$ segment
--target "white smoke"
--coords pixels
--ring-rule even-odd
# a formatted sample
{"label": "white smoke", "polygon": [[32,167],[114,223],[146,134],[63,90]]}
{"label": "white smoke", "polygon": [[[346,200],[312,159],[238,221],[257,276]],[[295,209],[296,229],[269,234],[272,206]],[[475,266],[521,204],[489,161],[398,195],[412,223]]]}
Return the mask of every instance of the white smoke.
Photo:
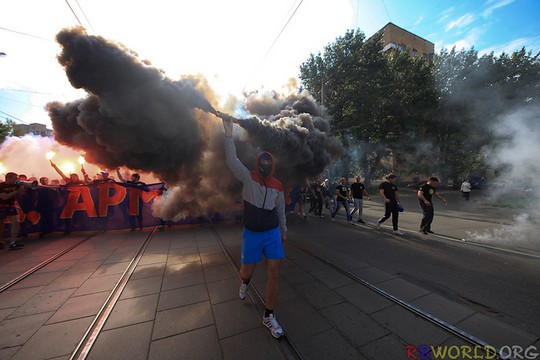
{"label": "white smoke", "polygon": [[486,201],[495,205],[515,208],[521,213],[513,218],[513,225],[505,225],[482,234],[476,233],[468,233],[469,240],[493,244],[503,244],[539,250],[539,246],[536,243],[537,233],[540,223],[539,213],[540,213],[539,197],[537,190],[540,185],[540,165],[539,161],[540,147],[540,138],[539,107],[531,107],[506,114],[496,121],[496,135],[504,139],[502,146],[489,157],[490,162],[495,169],[505,169],[494,179],[490,179],[489,196]]}

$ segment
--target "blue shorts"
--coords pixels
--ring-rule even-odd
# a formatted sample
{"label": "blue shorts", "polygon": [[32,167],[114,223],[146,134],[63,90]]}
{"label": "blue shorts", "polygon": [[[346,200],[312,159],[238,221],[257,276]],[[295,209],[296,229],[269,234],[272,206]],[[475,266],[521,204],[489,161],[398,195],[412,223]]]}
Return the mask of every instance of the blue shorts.
{"label": "blue shorts", "polygon": [[280,231],[278,226],[276,228],[261,232],[255,232],[244,228],[241,255],[241,263],[246,265],[258,263],[262,258],[263,253],[267,259],[281,259],[285,257]]}

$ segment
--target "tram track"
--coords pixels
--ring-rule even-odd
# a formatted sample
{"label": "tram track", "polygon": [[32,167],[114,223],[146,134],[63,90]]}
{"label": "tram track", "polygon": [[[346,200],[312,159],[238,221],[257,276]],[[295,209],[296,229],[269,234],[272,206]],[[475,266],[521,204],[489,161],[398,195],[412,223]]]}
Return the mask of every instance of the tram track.
{"label": "tram track", "polygon": [[[83,336],[72,353],[70,359],[84,360],[90,352],[106,321],[113,310],[127,284],[129,279],[135,270],[147,247],[157,230],[156,226],[142,243],[113,288]],[[58,259],[76,249],[101,232],[95,232],[90,234],[74,244],[64,249],[49,257],[40,263],[32,267],[6,283],[0,286],[0,293],[5,291],[16,285]]]}
{"label": "tram track", "polygon": [[134,272],[146,249],[157,231],[157,227],[155,227],[142,243],[136,254],[133,257],[119,279],[95,317],[77,346],[70,356],[69,360],[85,360],[92,348],[102,329],[113,310],[128,282],[131,276]]}
{"label": "tram track", "polygon": [[4,292],[13,286],[19,283],[26,278],[35,273],[39,270],[50,264],[59,258],[73,250],[87,241],[99,233],[95,232],[85,237],[81,240],[69,247],[53,255],[14,278],[1,286],[0,287],[0,293]]}
{"label": "tram track", "polygon": [[[481,348],[497,348],[476,337],[394,296],[330,261],[293,241],[287,240],[288,244],[310,257],[327,266],[356,282],[381,295],[394,303],[462,340],[466,343]],[[92,347],[134,271],[156,232],[158,228],[154,228],[142,243],[128,265],[98,313],[95,317],[81,340],[71,355],[70,359],[84,359],[90,354]],[[75,244],[52,256],[1,287],[0,292],[4,291],[21,281],[25,278],[79,246],[97,234],[97,233],[89,235]],[[285,335],[275,342],[284,358],[292,360],[305,358],[288,336],[285,328]],[[211,232],[233,268],[238,269],[239,265],[237,258],[230,250],[214,227],[210,226]],[[248,295],[260,310],[264,308],[264,298],[253,285]],[[497,359],[514,359],[509,355],[497,349]],[[458,241],[458,239],[451,240]]]}
{"label": "tram track", "polygon": [[[281,353],[286,360],[303,360],[305,358],[300,351],[288,337],[284,327],[284,335],[278,339],[276,341]],[[237,270],[239,269],[240,265],[236,258],[215,229],[214,227],[210,227],[214,236],[231,265]],[[255,286],[251,286],[251,290],[248,294],[254,304],[259,306],[259,315],[265,307],[265,302],[263,297],[259,291],[257,290]]]}
{"label": "tram track", "polygon": [[[529,252],[511,249],[479,242],[451,236],[436,233],[428,235],[432,238],[443,240],[464,245],[465,246],[474,246],[488,249],[510,254],[528,257],[538,259],[540,259],[540,255]],[[363,224],[362,225],[353,223],[353,226],[368,230],[377,230],[374,226]],[[418,231],[401,227],[400,229],[406,231],[408,234],[418,236]],[[389,236],[397,237],[394,234],[388,233]],[[463,219],[461,216],[461,218],[455,217],[457,219]]]}
{"label": "tram track", "polygon": [[[511,354],[505,353],[505,349],[500,349],[458,327],[455,326],[415,306],[404,300],[397,297],[378,287],[341,267],[291,240],[287,240],[287,243],[308,256],[322,263],[359,284],[382,296],[397,305],[407,310],[431,324],[456,337],[475,348],[482,349],[481,351],[491,350],[495,349],[496,353],[494,358],[492,353],[487,353],[484,355],[492,359],[499,359],[516,360]],[[285,335],[284,338],[282,352],[287,359],[302,359],[301,354],[292,342]],[[235,257],[216,231],[212,229],[215,236],[231,264],[238,270],[239,264]],[[264,300],[258,290],[252,285],[252,300],[264,308]],[[483,246],[495,250],[505,251],[521,255],[537,257],[534,255],[487,246]],[[460,239],[442,236],[438,236],[447,240],[463,243]],[[475,244],[469,243],[468,245],[482,246],[481,244]],[[292,349],[292,356],[290,351]]]}
{"label": "tram track", "polygon": [[335,264],[321,256],[292,241],[288,240],[288,244],[294,247],[298,250],[313,258],[352,280],[357,283],[362,285],[374,292],[382,296],[403,308],[409,311],[443,330],[457,337],[465,342],[481,349],[496,349],[496,357],[489,357],[493,359],[501,359],[516,360],[508,354],[492,345],[445,321],[393,295]]}

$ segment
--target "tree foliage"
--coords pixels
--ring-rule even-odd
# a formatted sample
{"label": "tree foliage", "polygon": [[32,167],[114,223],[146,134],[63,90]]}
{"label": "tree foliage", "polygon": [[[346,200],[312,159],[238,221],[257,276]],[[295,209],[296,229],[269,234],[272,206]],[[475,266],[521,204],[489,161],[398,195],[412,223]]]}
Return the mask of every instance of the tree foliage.
{"label": "tree foliage", "polygon": [[419,58],[415,59],[397,51],[386,54],[382,52],[381,34],[376,34],[366,42],[362,32],[348,31],[345,35],[326,47],[323,54],[313,55],[300,67],[300,78],[304,87],[321,99],[334,119],[334,129],[350,146],[359,147],[358,158],[359,166],[368,181],[388,170],[383,161],[391,155],[399,162],[401,167],[406,167],[412,164],[404,155],[411,151],[411,138],[417,138],[427,119],[429,112],[424,110],[433,106],[435,98],[431,73],[425,62]]}
{"label": "tree foliage", "polygon": [[7,136],[8,136],[12,133],[13,129],[14,122],[7,118],[5,122],[0,122],[0,144],[4,142]]}
{"label": "tree foliage", "polygon": [[352,169],[365,175],[368,181],[381,175],[388,170],[396,170],[403,174],[437,174],[444,178],[457,178],[467,176],[472,170],[486,168],[484,152],[502,141],[493,132],[494,121],[499,115],[516,107],[531,107],[540,103],[540,69],[539,54],[534,55],[524,49],[497,57],[493,53],[481,56],[473,49],[460,51],[443,49],[435,57],[433,66],[429,66],[424,59],[395,50],[382,52],[381,33],[366,40],[363,32],[350,30],[326,46],[322,54],[312,55],[300,67],[301,84],[324,104],[334,119],[333,131],[340,136],[349,149],[348,154],[354,154]]}

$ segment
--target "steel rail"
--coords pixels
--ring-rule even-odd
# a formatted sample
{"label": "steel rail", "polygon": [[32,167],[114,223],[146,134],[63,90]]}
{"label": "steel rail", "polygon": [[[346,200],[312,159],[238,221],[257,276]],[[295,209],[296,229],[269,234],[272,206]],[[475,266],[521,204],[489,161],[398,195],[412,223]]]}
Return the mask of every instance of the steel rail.
{"label": "steel rail", "polygon": [[64,250],[50,257],[39,264],[33,267],[1,286],[0,287],[0,294],[4,291],[23,280],[25,278],[31,275],[52,262],[57,259],[79,246],[97,234],[98,233],[94,233],[84,238],[80,241]]}
{"label": "steel rail", "polygon": [[150,242],[157,230],[156,226],[147,237],[137,252],[128,265],[99,311],[90,325],[70,357],[69,360],[85,360],[92,348],[106,321],[112,312],[114,307],[118,301],[129,280]]}
{"label": "steel rail", "polygon": [[497,348],[457,327],[404,301],[379,288],[365,280],[364,280],[318,255],[298,244],[292,241],[288,240],[287,243],[317,260],[321,262],[358,283],[379,294],[391,301],[419,316],[429,322],[469,343],[480,347],[485,350],[489,348],[495,350],[497,354],[497,359],[515,360],[514,358],[498,349]]}
{"label": "steel rail", "polygon": [[[302,360],[306,358],[302,355],[300,351],[287,336],[285,328],[284,328],[284,335],[277,339],[276,340],[280,350],[285,359],[290,360]],[[212,225],[211,229],[213,234],[229,262],[235,269],[239,269],[240,265],[236,258]],[[260,292],[256,288],[255,286],[251,285],[251,290],[247,293],[253,303],[258,304],[261,309],[265,309],[265,302]],[[241,280],[239,275],[237,271],[239,280]]]}

